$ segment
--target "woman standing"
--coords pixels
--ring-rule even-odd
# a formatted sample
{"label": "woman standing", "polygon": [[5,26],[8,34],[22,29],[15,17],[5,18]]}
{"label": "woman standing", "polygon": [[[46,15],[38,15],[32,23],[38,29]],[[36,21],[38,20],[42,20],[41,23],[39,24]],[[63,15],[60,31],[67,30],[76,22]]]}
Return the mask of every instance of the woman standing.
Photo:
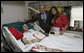
{"label": "woman standing", "polygon": [[69,22],[66,15],[63,14],[58,12],[57,8],[54,6],[50,8],[52,9],[50,10],[52,15],[51,18],[52,18],[51,23],[52,24],[50,32],[56,31],[61,33],[60,34],[60,35],[64,35],[63,34],[66,30],[66,29],[68,26]]}

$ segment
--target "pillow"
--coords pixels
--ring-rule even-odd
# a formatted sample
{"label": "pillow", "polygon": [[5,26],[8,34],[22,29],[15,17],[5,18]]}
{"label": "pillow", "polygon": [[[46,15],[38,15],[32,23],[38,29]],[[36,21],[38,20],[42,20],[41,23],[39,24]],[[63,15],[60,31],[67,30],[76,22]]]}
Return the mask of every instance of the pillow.
{"label": "pillow", "polygon": [[13,27],[19,31],[23,33],[24,31],[23,32],[22,27],[23,23],[21,22],[12,22],[14,23],[3,24],[2,28],[3,27],[5,26],[9,27]]}
{"label": "pillow", "polygon": [[14,28],[15,27],[8,27],[9,30],[12,34],[17,40],[20,39],[22,39],[23,35],[23,33],[22,33]]}

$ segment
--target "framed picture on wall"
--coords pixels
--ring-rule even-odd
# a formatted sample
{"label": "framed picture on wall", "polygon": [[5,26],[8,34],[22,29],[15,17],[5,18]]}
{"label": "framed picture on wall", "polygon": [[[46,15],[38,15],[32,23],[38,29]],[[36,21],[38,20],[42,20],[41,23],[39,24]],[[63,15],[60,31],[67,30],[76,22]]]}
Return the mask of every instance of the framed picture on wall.
{"label": "framed picture on wall", "polygon": [[83,31],[83,21],[77,20],[75,20],[74,23],[74,27],[76,30],[80,30]]}
{"label": "framed picture on wall", "polygon": [[80,28],[80,22],[77,20],[75,20],[74,23],[74,27],[76,28]]}

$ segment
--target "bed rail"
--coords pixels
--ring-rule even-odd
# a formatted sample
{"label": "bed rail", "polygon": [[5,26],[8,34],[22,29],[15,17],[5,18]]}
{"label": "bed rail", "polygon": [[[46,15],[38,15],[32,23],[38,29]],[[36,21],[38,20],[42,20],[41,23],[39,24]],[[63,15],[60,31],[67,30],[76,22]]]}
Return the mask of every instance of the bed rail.
{"label": "bed rail", "polygon": [[20,46],[18,42],[8,29],[8,27],[4,26],[2,30],[3,35],[7,41],[10,46],[13,50],[13,51],[17,52],[15,51],[20,51],[24,52],[26,51],[22,48]]}

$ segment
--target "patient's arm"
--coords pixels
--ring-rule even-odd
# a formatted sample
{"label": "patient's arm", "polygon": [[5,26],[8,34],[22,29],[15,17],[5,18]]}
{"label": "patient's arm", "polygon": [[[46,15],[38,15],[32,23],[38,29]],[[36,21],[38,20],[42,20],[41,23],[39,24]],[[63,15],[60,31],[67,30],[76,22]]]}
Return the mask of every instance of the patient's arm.
{"label": "patient's arm", "polygon": [[[30,44],[28,40],[25,38],[22,39],[25,45],[28,44]],[[39,42],[43,39],[35,39],[31,40],[32,43],[37,42]]]}
{"label": "patient's arm", "polygon": [[29,44],[29,41],[25,38],[22,39],[25,44]]}
{"label": "patient's arm", "polygon": [[34,40],[30,40],[33,42],[39,42],[43,39],[32,39]]}

